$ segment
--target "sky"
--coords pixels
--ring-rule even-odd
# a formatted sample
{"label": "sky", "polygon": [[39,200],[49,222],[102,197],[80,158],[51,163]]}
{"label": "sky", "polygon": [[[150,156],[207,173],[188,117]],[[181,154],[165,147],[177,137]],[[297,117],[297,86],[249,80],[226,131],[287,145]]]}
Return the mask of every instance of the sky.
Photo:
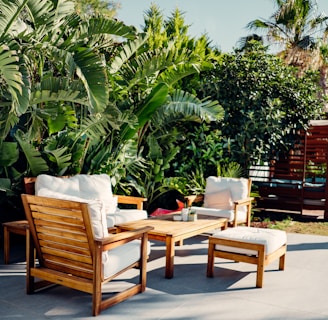
{"label": "sky", "polygon": [[[120,8],[117,12],[117,18],[126,24],[135,26],[140,31],[144,23],[144,17],[145,13],[150,7],[151,3],[155,3],[159,7],[165,18],[169,17],[173,11],[177,8],[184,13],[185,22],[189,26],[189,35],[193,37],[198,37],[206,33],[212,42],[211,44],[219,48],[224,52],[232,52],[237,45],[239,39],[255,32],[249,31],[245,26],[251,21],[259,18],[268,19],[276,11],[275,1],[271,0],[117,0],[120,4]],[[328,15],[328,0],[317,0],[318,8],[318,13],[323,12]]]}

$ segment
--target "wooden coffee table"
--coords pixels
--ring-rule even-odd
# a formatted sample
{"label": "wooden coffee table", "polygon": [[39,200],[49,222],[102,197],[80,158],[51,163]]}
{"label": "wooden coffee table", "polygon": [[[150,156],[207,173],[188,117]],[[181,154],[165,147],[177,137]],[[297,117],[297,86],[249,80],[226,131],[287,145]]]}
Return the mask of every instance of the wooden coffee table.
{"label": "wooden coffee table", "polygon": [[209,216],[198,215],[198,219],[195,221],[173,221],[173,216],[170,214],[161,216],[117,225],[117,232],[133,230],[146,226],[151,226],[155,229],[149,231],[148,236],[150,240],[154,240],[161,241],[166,243],[166,259],[165,278],[173,278],[174,268],[175,244],[177,242],[181,242],[184,240],[200,234],[208,232],[211,230],[220,228],[225,230],[227,227],[227,218],[217,218]]}

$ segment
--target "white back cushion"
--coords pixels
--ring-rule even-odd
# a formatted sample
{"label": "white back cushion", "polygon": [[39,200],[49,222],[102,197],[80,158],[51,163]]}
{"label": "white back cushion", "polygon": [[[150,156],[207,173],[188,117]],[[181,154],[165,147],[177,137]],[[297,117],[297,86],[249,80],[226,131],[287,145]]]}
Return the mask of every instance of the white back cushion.
{"label": "white back cushion", "polygon": [[39,190],[44,189],[48,189],[52,191],[61,193],[67,195],[75,196],[80,197],[79,184],[80,186],[77,176],[76,176],[69,178],[61,178],[48,175],[44,174],[37,176],[37,178],[35,184],[35,194],[39,196]]}
{"label": "white back cushion", "polygon": [[[232,202],[243,199],[247,198],[249,196],[248,183],[248,179],[243,178],[239,178],[219,177],[211,176],[207,178],[206,183],[204,202],[204,207],[207,207],[207,203],[206,199],[207,195],[213,198],[213,194],[221,193],[221,197],[226,197],[228,202],[229,200],[227,194],[225,190],[230,190]],[[240,207],[240,211],[245,211],[247,210],[246,206]]]}
{"label": "white back cushion", "polygon": [[210,193],[206,193],[204,199],[205,207],[207,208],[211,208],[229,210],[233,209],[233,203],[231,195],[230,189],[224,189],[219,191]]}
{"label": "white back cushion", "polygon": [[37,196],[40,189],[46,188],[52,191],[67,195],[75,196],[84,199],[92,200],[93,199],[97,199],[103,202],[104,210],[108,213],[114,213],[116,209],[117,205],[117,200],[113,197],[110,178],[107,174],[91,175],[80,174],[72,177],[66,178],[55,177],[50,175],[42,174],[37,177],[35,184],[35,193]]}
{"label": "white back cushion", "polygon": [[93,175],[81,175],[77,175],[79,181],[79,185],[80,195],[82,198],[93,199],[100,199],[104,204],[106,213],[115,212],[117,204],[117,197],[116,200],[116,207],[115,204],[115,200],[112,193],[111,181],[109,176],[105,174]]}

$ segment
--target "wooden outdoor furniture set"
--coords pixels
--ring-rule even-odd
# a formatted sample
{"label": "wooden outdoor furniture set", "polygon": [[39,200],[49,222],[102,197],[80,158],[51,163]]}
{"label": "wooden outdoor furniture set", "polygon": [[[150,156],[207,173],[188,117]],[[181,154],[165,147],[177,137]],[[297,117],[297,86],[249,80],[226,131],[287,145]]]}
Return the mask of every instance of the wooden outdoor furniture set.
{"label": "wooden outdoor furniture set", "polygon": [[[232,189],[227,189],[227,180],[224,181],[224,188],[213,193],[223,194],[231,206],[222,210],[228,212],[227,217],[220,217],[211,210],[198,213],[199,218],[195,221],[173,221],[172,215],[142,219],[125,220],[115,214],[109,219],[103,209],[104,203],[97,198],[83,199],[70,194],[60,194],[48,190],[38,191],[39,195],[21,195],[28,223],[24,221],[5,225],[7,237],[11,231],[27,235],[27,277],[26,282],[28,294],[51,284],[59,284],[92,294],[92,314],[97,315],[103,310],[132,296],[145,290],[146,284],[146,262],[150,252],[149,240],[163,241],[166,245],[166,257],[165,278],[173,278],[174,268],[175,244],[191,237],[217,229],[222,230],[209,237],[207,276],[212,278],[214,270],[214,258],[216,257],[257,264],[257,287],[262,287],[264,266],[280,257],[279,269],[284,269],[286,242],[282,232],[275,230],[269,233],[263,233],[256,228],[244,227],[227,228],[229,221],[233,227],[243,221],[248,226],[252,198],[249,197],[251,180],[245,178],[242,184],[243,197],[236,198],[236,182]],[[101,288],[102,284],[111,280],[123,272],[137,265],[140,269],[139,282],[130,288],[107,299],[103,299]],[[26,178],[26,192],[34,193],[35,178]],[[115,223],[115,234],[109,234],[108,229],[108,224]],[[120,258],[120,254],[128,249],[130,259]],[[210,195],[206,204],[213,205],[212,192],[208,192],[205,197]],[[5,263],[9,263],[9,242],[8,240],[7,255]],[[101,178],[97,176],[90,179],[91,184]],[[36,267],[34,249],[35,248],[39,264]],[[111,264],[113,255],[120,262]],[[254,232],[261,235],[260,240],[253,236]],[[245,206],[245,211],[240,210],[241,205]],[[78,177],[78,179],[88,179],[88,177]],[[216,184],[222,179],[214,179]],[[69,179],[60,179],[70,183]],[[240,230],[245,237],[240,237]],[[99,198],[106,195],[99,194]],[[37,282],[35,278],[42,279]]]}

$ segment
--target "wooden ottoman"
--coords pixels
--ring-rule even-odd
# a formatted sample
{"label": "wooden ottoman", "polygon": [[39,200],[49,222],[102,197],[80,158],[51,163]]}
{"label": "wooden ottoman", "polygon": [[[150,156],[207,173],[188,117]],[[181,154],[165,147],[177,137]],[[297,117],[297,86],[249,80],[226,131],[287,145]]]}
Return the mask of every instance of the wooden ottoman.
{"label": "wooden ottoman", "polygon": [[263,287],[264,267],[279,257],[279,270],[284,270],[285,264],[285,258],[287,243],[287,236],[285,231],[269,229],[248,227],[236,227],[217,232],[209,237],[207,273],[207,277],[213,277],[214,269],[214,258],[218,257],[235,261],[249,263],[257,265],[257,270],[256,287]]}

